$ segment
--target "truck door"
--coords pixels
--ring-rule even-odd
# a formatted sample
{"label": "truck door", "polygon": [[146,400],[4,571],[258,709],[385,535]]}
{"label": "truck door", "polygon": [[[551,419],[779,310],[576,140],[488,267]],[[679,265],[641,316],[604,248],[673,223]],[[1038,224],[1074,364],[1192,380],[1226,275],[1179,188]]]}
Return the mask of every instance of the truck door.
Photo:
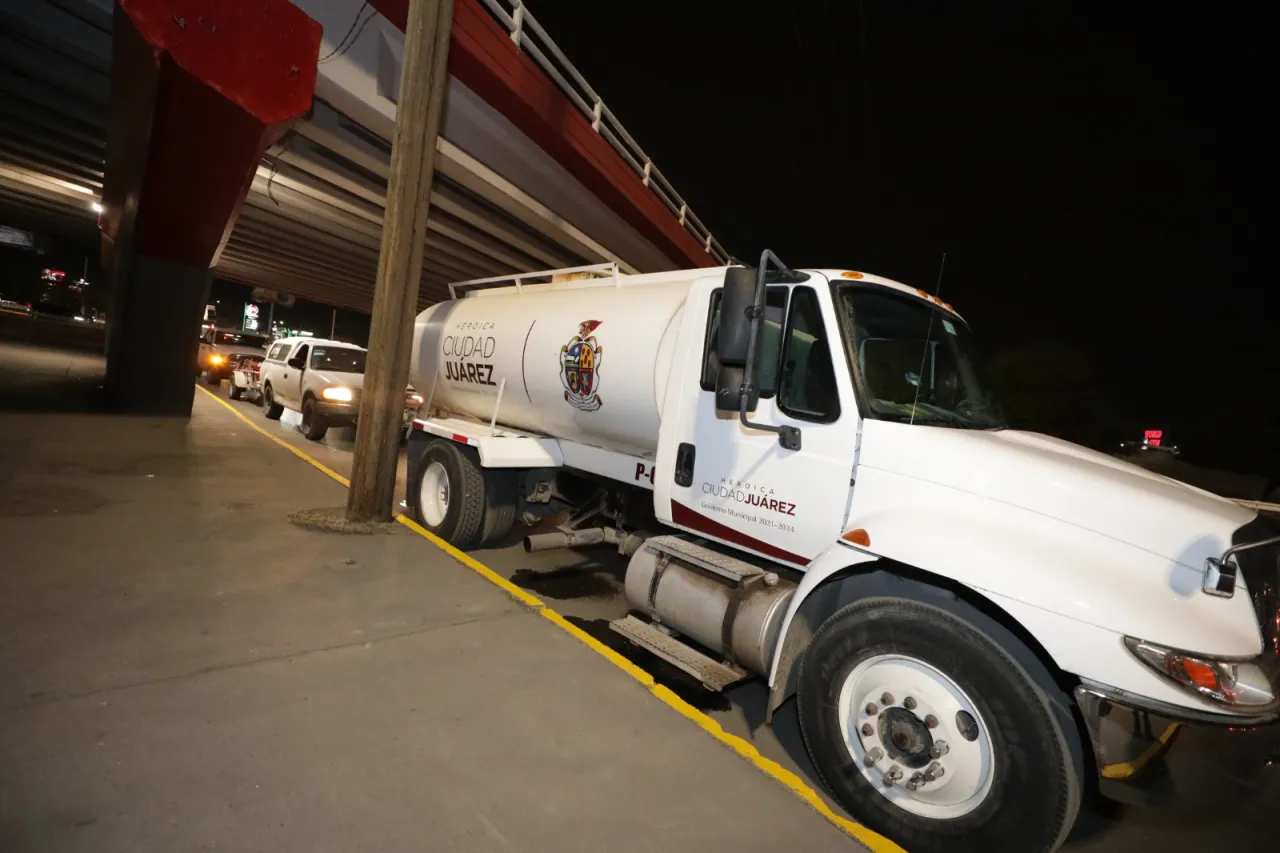
{"label": "truck door", "polygon": [[[751,420],[769,424],[797,426],[801,431],[801,449],[785,450],[774,433],[745,428],[734,415],[716,410],[713,390],[718,373],[717,342],[719,287],[700,303],[705,307],[705,338],[701,354],[688,353],[691,361],[700,356],[700,370],[672,371],[672,380],[696,385],[694,392],[682,394],[671,433],[664,422],[662,443],[674,446],[674,451],[660,452],[661,469],[670,480],[670,524],[787,563],[806,565],[841,535],[848,511],[859,424],[856,403],[826,279],[813,272],[806,283],[769,288],[759,364],[761,398]],[[696,310],[692,293],[685,311]]]}
{"label": "truck door", "polygon": [[291,404],[293,408],[299,408],[301,397],[301,388],[307,363],[309,358],[310,348],[308,344],[302,344],[292,352],[287,360],[281,367],[281,378],[280,387],[276,394]]}

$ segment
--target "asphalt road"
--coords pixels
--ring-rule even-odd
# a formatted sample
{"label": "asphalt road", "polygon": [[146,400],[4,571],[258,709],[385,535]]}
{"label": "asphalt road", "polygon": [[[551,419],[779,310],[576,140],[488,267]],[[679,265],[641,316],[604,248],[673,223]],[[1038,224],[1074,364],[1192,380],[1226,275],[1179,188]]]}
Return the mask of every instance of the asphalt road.
{"label": "asphalt road", "polygon": [[[713,716],[729,731],[748,739],[765,755],[800,775],[816,790],[822,790],[802,747],[793,702],[782,706],[771,727],[763,724],[766,694],[759,682],[749,682],[724,694],[710,693],[675,669],[622,641],[606,628],[609,621],[626,613],[622,579],[626,564],[607,547],[580,552],[552,551],[528,555],[518,545],[476,553],[477,558],[500,574],[536,594],[576,624],[636,662],[685,699]],[[1278,777],[1246,812],[1236,815],[1210,814],[1189,806],[1173,814],[1120,806],[1095,799],[1087,803],[1065,848],[1074,853],[1115,853],[1150,850],[1165,853],[1202,853],[1205,849],[1274,850],[1280,835],[1280,809],[1267,806],[1280,803],[1280,781]],[[101,357],[0,341],[0,410],[61,411],[95,407],[103,370]],[[267,421],[257,405],[227,400],[225,384],[215,392],[252,421],[342,474],[349,473],[353,430],[332,430],[323,442],[310,442],[301,436],[288,416],[280,422]],[[404,472],[402,463],[397,501],[404,497]]]}
{"label": "asphalt road", "polygon": [[[475,557],[498,573],[543,599],[568,619],[641,666],[689,702],[712,716],[728,731],[750,740],[764,755],[803,777],[814,789],[826,795],[803,748],[793,701],[782,706],[770,726],[764,724],[767,693],[761,682],[752,680],[723,694],[712,693],[662,661],[624,641],[608,629],[608,622],[627,614],[623,585],[625,562],[610,548],[526,554],[518,543],[504,548],[475,552]],[[1252,806],[1243,815],[1229,816],[1186,808],[1173,813],[1128,807],[1094,797],[1088,800],[1064,849],[1073,853],[1117,853],[1149,850],[1164,853],[1203,853],[1207,848],[1246,851],[1274,850],[1280,838],[1280,809]],[[266,420],[259,405],[229,401],[241,413],[345,476],[349,472],[354,429],[331,430],[322,442],[307,441],[298,431],[289,413],[279,423]],[[1280,777],[1279,773],[1256,803],[1280,805]],[[402,457],[396,501],[404,499],[404,466]],[[226,400],[225,384],[217,392]]]}

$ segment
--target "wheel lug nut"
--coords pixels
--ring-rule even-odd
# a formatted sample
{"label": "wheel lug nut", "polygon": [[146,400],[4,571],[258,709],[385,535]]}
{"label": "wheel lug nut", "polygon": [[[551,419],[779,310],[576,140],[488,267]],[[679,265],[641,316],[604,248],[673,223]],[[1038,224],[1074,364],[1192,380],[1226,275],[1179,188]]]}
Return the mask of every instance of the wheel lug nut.
{"label": "wheel lug nut", "polygon": [[939,722],[936,716],[931,714],[926,716],[924,721],[927,727],[931,729],[938,727]]}
{"label": "wheel lug nut", "polygon": [[868,703],[865,708],[866,715],[874,716],[879,713],[879,709],[875,703]]}
{"label": "wheel lug nut", "polygon": [[949,745],[944,741],[938,740],[932,747],[930,754],[933,759],[941,758],[949,753]]}
{"label": "wheel lug nut", "polygon": [[877,747],[868,751],[864,757],[864,765],[871,768],[883,758],[883,751]]}
{"label": "wheel lug nut", "polygon": [[861,727],[861,732],[864,737],[869,737],[873,735],[875,730],[874,726],[870,723],[866,723]]}
{"label": "wheel lug nut", "polygon": [[887,787],[891,787],[898,782],[902,778],[903,774],[901,767],[896,764],[884,774],[883,779],[884,783]]}
{"label": "wheel lug nut", "polygon": [[930,782],[942,777],[945,773],[944,766],[934,761],[926,770],[923,775],[924,780]]}
{"label": "wheel lug nut", "polygon": [[909,711],[913,711],[917,706],[917,702],[913,697],[909,696],[904,699],[903,704],[904,708]]}
{"label": "wheel lug nut", "polygon": [[891,693],[885,692],[881,697],[881,703],[886,706],[892,706],[894,703],[894,698]]}

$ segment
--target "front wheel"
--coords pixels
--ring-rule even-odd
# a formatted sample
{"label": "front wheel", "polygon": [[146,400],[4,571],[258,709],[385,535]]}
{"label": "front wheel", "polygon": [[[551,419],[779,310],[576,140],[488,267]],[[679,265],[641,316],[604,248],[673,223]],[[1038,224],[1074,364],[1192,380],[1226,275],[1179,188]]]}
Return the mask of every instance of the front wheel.
{"label": "front wheel", "polygon": [[1067,700],[1045,668],[1010,632],[978,611],[958,600],[870,597],[839,610],[820,627],[804,657],[799,676],[798,711],[805,744],[826,786],[858,819],[914,853],[953,853],[971,850],[1047,853],[1060,846],[1074,822],[1082,796],[1083,753]]}
{"label": "front wheel", "polygon": [[307,439],[314,441],[320,441],[327,434],[328,424],[325,415],[317,411],[317,404],[314,398],[309,397],[303,402],[301,430]]}

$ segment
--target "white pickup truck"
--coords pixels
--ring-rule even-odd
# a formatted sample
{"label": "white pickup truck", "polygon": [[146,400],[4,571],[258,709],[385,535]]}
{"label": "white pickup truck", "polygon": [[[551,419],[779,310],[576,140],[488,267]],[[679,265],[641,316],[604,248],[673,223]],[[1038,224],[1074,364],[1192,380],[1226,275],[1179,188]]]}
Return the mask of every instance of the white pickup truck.
{"label": "white pickup truck", "polygon": [[1069,833],[1087,786],[1126,800],[1182,800],[1203,811],[1239,806],[1280,759],[1280,528],[1250,509],[1065,441],[1008,428],[984,378],[970,326],[954,308],[922,290],[855,270],[790,270],[767,251],[757,265],[626,276],[613,267],[562,270],[465,283],[417,318],[410,377],[431,401],[410,438],[408,503],[421,525],[465,549],[502,542],[517,519],[566,512],[559,531],[525,537],[526,549],[613,543],[629,559],[624,588],[633,613],[612,623],[616,632],[718,690],[756,675],[770,687],[768,714],[794,695],[805,745],[824,784],[859,820],[914,852],[1053,850]]}
{"label": "white pickup truck", "polygon": [[[285,407],[301,413],[301,430],[307,438],[316,441],[323,439],[329,428],[354,425],[358,418],[368,350],[350,343],[307,337],[281,338],[272,343],[260,368],[259,381],[266,418],[280,419]],[[416,414],[423,399],[410,387],[406,392],[404,418],[406,428]]]}

